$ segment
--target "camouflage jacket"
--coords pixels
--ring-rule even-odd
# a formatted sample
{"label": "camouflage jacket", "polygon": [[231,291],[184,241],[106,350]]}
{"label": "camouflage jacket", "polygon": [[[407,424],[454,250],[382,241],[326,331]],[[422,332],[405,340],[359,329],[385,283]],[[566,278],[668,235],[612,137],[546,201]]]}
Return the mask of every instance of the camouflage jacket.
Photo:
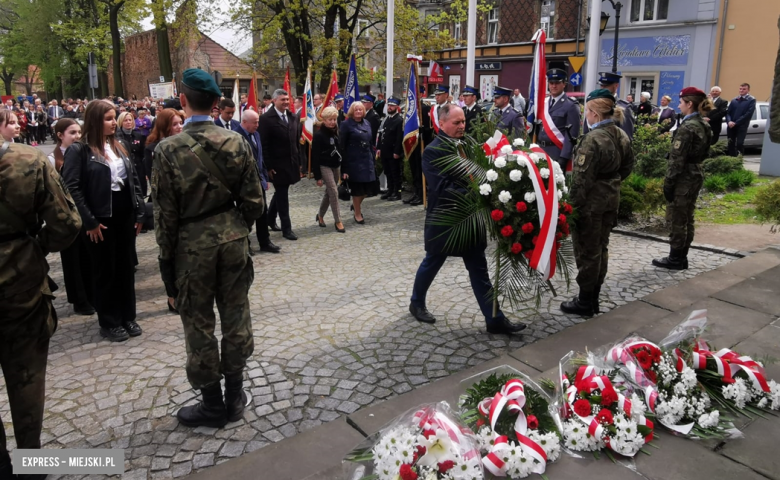
{"label": "camouflage jacket", "polygon": [[[669,157],[667,172],[665,180],[668,185],[674,185],[684,172],[689,172],[688,164],[701,164],[708,154],[712,136],[712,131],[709,125],[704,121],[700,115],[696,114],[683,121],[675,132]],[[698,171],[699,177],[702,172]]]}
{"label": "camouflage jacket", "polygon": [[[240,134],[218,127],[210,121],[188,123],[183,130],[195,139],[211,157],[230,185],[230,190],[218,179],[214,177],[196,154],[191,151],[182,135],[168,137],[159,143],[154,152],[151,184],[156,238],[160,248],[160,260],[173,260],[178,248],[187,251],[198,250],[215,246],[248,236],[253,224],[262,214],[264,207],[262,189],[255,161],[250,146]],[[224,208],[235,201],[238,208]]]}
{"label": "camouflage jacket", "polygon": [[631,173],[634,163],[634,155],[628,135],[612,121],[599,125],[582,137],[572,158],[573,162],[573,175],[571,193],[571,204],[579,209],[603,211],[607,204],[611,205],[618,201],[621,181]]}
{"label": "camouflage jacket", "polygon": [[0,237],[5,237],[5,241],[0,241],[0,298],[7,298],[43,284],[49,268],[45,258],[47,253],[61,250],[68,247],[76,238],[82,226],[82,222],[73,200],[63,185],[60,176],[44,154],[36,148],[13,143],[0,160],[0,203],[26,223],[28,235],[23,234],[6,221],[0,221]]}

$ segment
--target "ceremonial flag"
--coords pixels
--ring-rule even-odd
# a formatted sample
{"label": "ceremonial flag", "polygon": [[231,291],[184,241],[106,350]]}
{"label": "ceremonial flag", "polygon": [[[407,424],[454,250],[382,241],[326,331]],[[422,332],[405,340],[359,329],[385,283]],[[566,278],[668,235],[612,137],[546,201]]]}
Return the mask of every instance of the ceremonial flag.
{"label": "ceremonial flag", "polygon": [[344,94],[345,98],[344,103],[344,112],[348,112],[350,107],[353,102],[359,101],[360,98],[359,93],[358,77],[357,73],[355,55],[353,54],[351,58],[349,69],[344,90]]}
{"label": "ceremonial flag", "polygon": [[[240,110],[240,103],[239,84],[239,80],[240,79],[236,78],[234,84],[232,99],[236,107]],[[241,113],[243,112],[238,112]]]}
{"label": "ceremonial flag", "polygon": [[313,103],[313,96],[311,88],[311,74],[310,67],[307,71],[307,75],[304,90],[303,106],[301,116],[304,119],[302,132],[301,143],[302,145],[305,141],[312,142],[314,126],[315,118],[315,111]]}
{"label": "ceremonial flag", "polygon": [[254,111],[259,113],[257,97],[257,93],[256,84],[257,80],[255,72],[253,72],[253,76],[251,81],[247,98],[247,108],[252,107]]}
{"label": "ceremonial flag", "polygon": [[530,84],[529,89],[529,99],[526,129],[530,132],[535,123],[540,123],[546,134],[558,148],[563,148],[564,134],[557,129],[549,113],[549,106],[546,100],[547,85],[545,51],[546,35],[543,29],[539,29],[534,36],[532,40],[536,43]]}
{"label": "ceremonial flag", "polygon": [[436,62],[432,60],[430,62],[428,77],[438,78],[442,78],[443,80],[443,71],[440,65]]}
{"label": "ceremonial flag", "polygon": [[285,91],[287,91],[288,95],[292,95],[291,88],[290,80],[290,76],[289,63],[287,66],[283,87]]}
{"label": "ceremonial flag", "polygon": [[407,160],[418,144],[420,124],[420,118],[418,114],[419,108],[419,102],[416,69],[416,61],[410,61],[410,70],[407,90],[406,111],[404,118],[404,131],[403,146],[405,155]]}
{"label": "ceremonial flag", "polygon": [[322,109],[332,105],[335,96],[338,92],[338,86],[337,73],[335,69],[333,69],[330,83],[327,91],[323,100],[322,105],[320,109],[317,113],[317,119],[322,120],[321,116],[320,116]]}

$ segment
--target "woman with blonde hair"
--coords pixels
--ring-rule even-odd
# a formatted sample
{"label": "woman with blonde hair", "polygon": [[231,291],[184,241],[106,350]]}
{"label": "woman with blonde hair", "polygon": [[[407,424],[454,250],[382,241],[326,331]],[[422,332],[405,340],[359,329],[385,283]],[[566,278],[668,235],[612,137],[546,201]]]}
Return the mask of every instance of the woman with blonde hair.
{"label": "woman with blonde hair", "polygon": [[608,246],[611,230],[616,225],[621,183],[631,172],[635,160],[630,139],[619,126],[624,118],[624,110],[616,106],[617,100],[608,89],[597,89],[586,97],[585,118],[590,130],[580,141],[572,157],[573,169],[570,203],[577,210],[576,225],[572,235],[576,265],[578,269],[576,280],[580,293],[570,301],[563,302],[560,308],[565,313],[588,316],[599,312],[599,293],[608,270]]}
{"label": "woman with blonde hair", "polygon": [[375,169],[375,156],[371,126],[365,118],[366,110],[361,102],[353,102],[348,111],[346,120],[340,125],[340,150],[343,154],[342,167],[342,178],[348,181],[353,201],[354,217],[355,222],[361,225],[365,223],[361,208],[364,197],[378,194]]}
{"label": "woman with blonde hair", "polygon": [[146,197],[147,193],[147,184],[146,179],[151,176],[151,171],[146,171],[144,164],[144,149],[146,138],[139,130],[135,129],[135,121],[133,115],[129,112],[123,112],[119,114],[117,121],[117,131],[116,135],[119,140],[122,141],[125,148],[130,154],[141,183],[142,196]]}
{"label": "woman with blonde hair", "polygon": [[341,220],[338,200],[337,185],[340,175],[341,155],[339,151],[338,120],[338,110],[330,106],[323,109],[320,115],[322,119],[318,124],[319,128],[315,130],[312,143],[311,158],[313,173],[319,187],[326,186],[326,190],[315,219],[320,227],[326,227],[324,216],[330,206],[334,219],[336,231],[344,233],[345,229]]}

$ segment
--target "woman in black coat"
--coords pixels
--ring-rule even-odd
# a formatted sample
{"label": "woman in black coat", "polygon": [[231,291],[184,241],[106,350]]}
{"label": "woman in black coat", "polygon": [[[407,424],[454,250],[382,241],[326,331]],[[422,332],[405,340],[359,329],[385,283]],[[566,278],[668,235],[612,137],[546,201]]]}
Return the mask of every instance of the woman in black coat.
{"label": "woman in black coat", "polygon": [[365,224],[361,209],[361,204],[366,196],[376,195],[378,191],[375,168],[375,154],[371,126],[365,118],[365,108],[361,102],[355,102],[350,106],[346,120],[340,125],[340,148],[343,153],[342,170],[343,178],[348,180],[353,201],[354,217],[357,224]]}
{"label": "woman in black coat", "polygon": [[134,129],[135,123],[133,116],[129,112],[124,112],[119,115],[117,122],[118,126],[116,134],[117,139],[124,142],[129,151],[132,160],[137,172],[141,186],[142,196],[147,197],[147,183],[146,179],[151,176],[151,172],[146,170],[144,163],[144,148],[146,139],[139,131]]}
{"label": "woman in black coat", "polygon": [[316,219],[320,227],[325,227],[324,215],[330,205],[334,219],[336,230],[344,234],[345,230],[340,215],[337,185],[340,177],[341,155],[339,151],[338,122],[338,111],[333,107],[325,107],[320,114],[322,121],[315,130],[312,143],[311,160],[312,169],[318,186],[326,185],[326,191],[321,202]]}

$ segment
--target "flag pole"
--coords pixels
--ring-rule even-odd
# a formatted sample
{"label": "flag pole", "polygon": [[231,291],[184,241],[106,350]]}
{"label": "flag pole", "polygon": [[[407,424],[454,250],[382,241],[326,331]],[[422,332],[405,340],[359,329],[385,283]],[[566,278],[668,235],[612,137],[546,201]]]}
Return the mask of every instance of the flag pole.
{"label": "flag pole", "polygon": [[[421,157],[425,147],[422,125],[422,115],[420,109],[422,102],[419,94],[419,85],[414,85],[418,90],[416,93],[417,103],[418,103],[417,107],[418,123],[420,132],[419,139],[420,137],[419,144],[420,142]],[[422,179],[423,199],[423,204],[427,209],[427,187],[426,180],[424,172],[421,172]],[[420,62],[415,62],[415,66],[417,75],[417,80],[419,83],[420,75]],[[427,87],[426,92],[427,94]],[[422,171],[422,165],[421,168]]]}
{"label": "flag pole", "polygon": [[[386,94],[385,98],[389,100],[393,95],[394,51],[394,27],[395,5],[394,0],[387,0],[387,40],[386,45],[387,54],[386,61]],[[385,103],[385,113],[387,110],[387,103]]]}

